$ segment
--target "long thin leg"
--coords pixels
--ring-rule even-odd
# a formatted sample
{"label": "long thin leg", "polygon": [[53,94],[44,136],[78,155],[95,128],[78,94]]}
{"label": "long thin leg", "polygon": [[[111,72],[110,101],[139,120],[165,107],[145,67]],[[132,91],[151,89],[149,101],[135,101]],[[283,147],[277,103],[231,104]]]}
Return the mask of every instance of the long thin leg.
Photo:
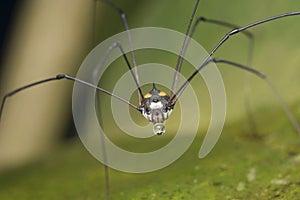
{"label": "long thin leg", "polygon": [[[8,98],[26,89],[45,83],[52,81],[58,81],[56,80],[66,79],[77,82],[79,83],[95,89],[99,91],[109,95],[129,105],[138,111],[138,107],[131,103],[127,100],[112,93],[104,89],[87,82],[68,75],[62,74],[56,76],[55,77],[49,78],[32,83],[16,89],[11,92],[7,93],[3,98],[0,109],[0,122],[1,120],[2,114],[4,109],[5,103]],[[110,198],[109,179],[108,171],[108,167],[105,165],[104,169],[105,171],[105,176],[106,194],[106,198],[107,200]],[[103,146],[104,155],[106,155],[105,151],[105,147]],[[102,133],[101,136],[102,138]]]}
{"label": "long thin leg", "polygon": [[95,89],[99,91],[109,95],[127,104],[133,108],[137,110],[138,110],[138,107],[127,100],[108,91],[104,89],[87,82],[65,74],[59,74],[57,76],[39,81],[32,83],[16,89],[11,92],[8,93],[3,97],[0,110],[0,121],[1,119],[1,118],[5,103],[8,97],[10,97],[24,90],[32,87],[38,85],[48,82],[62,79],[66,79],[71,80]]}
{"label": "long thin leg", "polygon": [[128,68],[131,73],[132,76],[138,90],[138,93],[142,95],[141,97],[143,101],[143,98],[144,100],[143,94],[138,81],[133,71],[130,63],[128,59],[120,42],[114,42],[113,45],[112,43],[102,57],[98,65],[93,72],[94,79],[97,78],[99,71],[100,68],[107,58],[112,51],[113,50],[116,48],[118,48],[120,50]]}
{"label": "long thin leg", "polygon": [[[131,103],[127,100],[104,89],[87,82],[68,75],[61,74],[51,78],[45,79],[26,85],[16,89],[11,92],[7,93],[3,98],[0,109],[0,121],[1,119],[1,118],[5,103],[8,97],[10,97],[24,90],[32,87],[38,85],[48,82],[56,80],[64,79],[63,78],[75,81],[93,88],[97,90],[107,94],[129,105],[135,109],[138,109],[138,107]],[[113,46],[118,47],[119,47],[127,64],[128,64],[128,67],[131,72],[131,67],[125,54],[124,53],[124,52],[120,43],[117,42],[113,44]],[[141,90],[140,88],[137,89]],[[136,83],[136,78],[135,81]]]}
{"label": "long thin leg", "polygon": [[[207,66],[210,62],[221,63],[229,64],[230,65],[247,71],[253,74],[266,81],[269,86],[270,88],[271,86],[272,92],[273,92],[280,103],[283,109],[286,113],[289,119],[293,125],[297,132],[300,137],[300,126],[296,119],[283,100],[281,96],[280,96],[271,80],[267,78],[267,76],[257,70],[253,69],[253,68],[230,61],[221,59],[219,59],[213,58],[215,59],[210,59],[206,61],[203,65],[203,67]],[[211,146],[215,144],[216,144],[218,137],[212,137],[208,135],[205,136],[205,137],[199,153],[199,157],[202,158],[209,152],[205,151],[207,150],[203,151],[203,147]]]}
{"label": "long thin leg", "polygon": [[[141,98],[143,99],[144,97],[137,79],[133,71],[130,63],[128,59],[120,42],[113,42],[115,43],[111,44],[102,57],[98,65],[93,72],[93,80],[97,80],[98,74],[99,74],[100,66],[102,66],[105,61],[111,52],[116,48],[118,48],[121,52],[124,59],[129,70],[130,71],[134,81],[138,90],[139,94],[142,94]],[[105,182],[106,192],[106,200],[109,200],[110,198],[110,190],[109,171],[109,167],[106,165],[104,165]],[[107,157],[105,145],[106,144],[102,143],[102,149],[105,163],[107,163]],[[101,140],[101,141],[105,141],[104,140],[103,134],[100,134]],[[99,109],[99,108],[100,107],[96,108]],[[96,98],[98,97],[97,95]],[[96,106],[98,105],[97,103]]]}
{"label": "long thin leg", "polygon": [[176,70],[173,79],[172,88],[171,93],[172,91],[171,98],[174,94],[173,93],[176,89],[177,84],[178,80],[178,73],[180,72],[183,60],[184,55],[186,51],[187,45],[188,47],[187,39],[189,35],[190,30],[194,17],[198,7],[200,0],[197,0],[195,5],[189,22],[184,39],[184,41],[181,49],[180,54],[178,58],[176,66]]}
{"label": "long thin leg", "polygon": [[[93,80],[97,80],[100,68],[103,64],[111,52],[116,48],[118,48],[121,52],[124,59],[129,70],[130,71],[137,88],[139,94],[143,94],[141,96],[142,100],[144,99],[143,93],[142,92],[138,81],[133,71],[130,63],[128,59],[120,42],[113,42],[115,43],[111,44],[102,57],[99,63],[95,68],[93,72]],[[105,165],[104,166],[105,181],[106,191],[106,200],[109,200],[110,198],[109,170],[109,167]],[[107,163],[106,150],[104,142],[102,145],[103,148],[102,149],[104,157],[104,163]],[[103,134],[99,134],[101,135],[101,141],[105,141],[104,140]],[[99,102],[98,99],[97,102]],[[96,98],[98,97],[97,95]]]}
{"label": "long thin leg", "polygon": [[[133,66],[133,70],[127,57],[120,43],[118,42],[115,43],[111,45],[103,57],[103,60],[105,60],[112,50],[117,47],[120,49],[127,65],[130,71],[135,83],[138,90],[138,97],[139,105],[141,105],[141,103],[144,98],[143,94],[140,87],[139,81],[139,77],[134,53],[133,48],[131,36],[129,30],[129,28],[125,13],[124,14],[123,10],[118,7],[113,3],[107,0],[99,0],[101,1],[119,13],[120,16],[124,25],[125,29],[127,33],[128,42],[129,44],[132,61]],[[109,177],[108,171],[110,170],[108,168],[105,164],[104,168],[105,172],[106,193],[106,200],[110,199]],[[103,144],[104,149],[103,150],[105,156],[105,145]],[[98,74],[96,70],[94,74],[94,76]],[[99,69],[100,68],[96,68],[95,70]],[[101,61],[100,64],[102,64]]]}
{"label": "long thin leg", "polygon": [[231,61],[222,59],[213,58],[206,61],[203,65],[203,67],[207,66],[208,64],[212,62],[217,63],[223,63],[228,64],[235,67],[245,70],[253,74],[266,81],[268,85],[271,89],[273,93],[276,97],[280,104],[283,109],[288,117],[290,121],[299,135],[300,137],[300,126],[295,117],[292,113],[283,99],[277,90],[275,86],[271,80],[264,74],[259,71],[247,66]]}
{"label": "long thin leg", "polygon": [[[109,168],[108,166],[104,164],[103,167],[104,174],[105,178],[104,177],[105,191],[105,199],[108,200],[110,199],[110,183],[109,172]],[[93,15],[94,13],[93,22],[93,44],[95,47],[96,43],[96,28],[97,10],[97,0],[95,0],[94,3],[94,10]],[[104,157],[104,163],[107,163],[107,156],[103,133],[100,133],[100,138],[102,149],[102,150]],[[93,81],[98,79],[94,76],[97,76],[99,71],[99,67],[97,66],[93,73]],[[97,100],[95,105],[97,110],[100,110],[99,105],[99,101]],[[102,123],[102,119],[99,119],[99,123]],[[102,65],[102,62],[99,63]],[[101,58],[104,60],[106,59]],[[95,97],[98,98],[98,96]]]}
{"label": "long thin leg", "polygon": [[[244,89],[245,95],[245,106],[248,122],[250,126],[252,131],[251,132],[253,136],[258,137],[258,133],[256,124],[254,118],[250,102],[250,93],[251,89],[250,85],[249,74],[246,74],[245,85],[245,91]],[[200,22],[204,22],[209,23],[234,29],[241,26],[221,20],[210,19],[202,16],[196,18],[196,20],[191,33],[191,37],[192,37],[195,30]],[[254,48],[254,36],[250,31],[246,30],[240,33],[244,34],[249,40],[249,47],[247,65],[251,67],[252,65],[253,56]],[[190,37],[188,42],[189,44],[190,39]]]}
{"label": "long thin leg", "polygon": [[[200,22],[204,22],[218,25],[223,26],[229,28],[236,29],[234,28],[241,27],[235,24],[231,23],[230,23],[226,21],[221,20],[211,19],[201,16],[198,16],[196,20],[192,30],[193,30],[194,33],[197,26]],[[246,36],[251,40],[254,38],[253,34],[249,31],[245,31],[242,33]]]}
{"label": "long thin leg", "polygon": [[272,81],[265,75],[257,70],[254,69],[244,65],[227,60],[214,58],[215,59],[211,59],[211,62],[218,63],[223,63],[228,64],[232,66],[237,67],[241,69],[245,70],[254,74],[267,82],[268,85],[271,89],[273,93],[281,105],[281,106],[285,112],[289,119],[292,124],[299,135],[300,137],[300,126],[295,117],[292,113],[283,99],[276,88]]}
{"label": "long thin leg", "polygon": [[[137,81],[139,84],[139,77],[137,69],[137,63],[136,65],[135,55],[133,49],[132,41],[131,36],[129,30],[128,22],[127,21],[126,16],[123,10],[118,7],[113,3],[111,1],[105,0],[98,0],[101,1],[112,8],[113,9],[118,12],[121,18],[124,25],[125,29],[127,33],[128,42],[129,44],[132,61],[134,73]],[[140,105],[143,98],[143,94],[139,91],[138,90],[139,103]]]}
{"label": "long thin leg", "polygon": [[170,98],[169,102],[170,105],[174,105],[178,99],[178,98],[182,93],[189,83],[195,76],[206,64],[210,59],[211,56],[228,40],[231,36],[241,32],[258,25],[271,21],[290,16],[299,15],[300,15],[300,11],[296,11],[298,12],[293,12],[287,13],[280,15],[272,17],[262,20],[252,23],[243,27],[234,29],[227,33],[213,49],[209,54],[197,68],[191,75],[182,85],[176,92],[172,98]]}
{"label": "long thin leg", "polygon": [[[201,22],[205,22],[214,24],[230,28],[233,28],[240,27],[236,25],[228,22],[206,18],[201,16],[196,18],[195,22],[192,27],[191,31],[189,34],[190,27],[193,20],[196,9],[198,5],[198,1],[194,8],[194,10],[191,17],[190,22],[187,29],[184,41],[178,60],[176,68],[176,71],[174,75],[172,87],[172,91],[175,91],[177,83],[178,75],[180,71],[182,64],[183,58],[187,48],[189,46],[191,38],[192,38],[194,34],[200,23]],[[253,58],[254,44],[254,38],[252,33],[248,31],[244,31],[243,34],[249,38],[249,47],[250,49],[248,57],[248,65],[251,66],[252,56]],[[171,99],[175,98],[175,94],[173,93],[172,92],[170,99]],[[174,100],[173,102],[170,102],[170,106],[175,104]]]}
{"label": "long thin leg", "polygon": [[19,92],[31,87],[41,84],[52,81],[57,80],[58,80],[57,77],[52,77],[54,78],[50,78],[38,81],[27,85],[16,89],[11,92],[8,93],[3,96],[5,97],[3,97],[0,109],[0,122],[1,120],[2,114],[6,100],[7,100],[9,96],[10,97]]}

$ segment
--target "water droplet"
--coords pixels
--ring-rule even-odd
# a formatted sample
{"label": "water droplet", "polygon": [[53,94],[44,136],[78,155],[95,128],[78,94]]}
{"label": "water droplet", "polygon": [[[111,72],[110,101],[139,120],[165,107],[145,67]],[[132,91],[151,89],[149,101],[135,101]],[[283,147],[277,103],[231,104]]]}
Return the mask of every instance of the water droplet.
{"label": "water droplet", "polygon": [[154,134],[159,135],[161,135],[165,133],[165,125],[162,123],[156,123],[155,125],[154,123],[153,130]]}

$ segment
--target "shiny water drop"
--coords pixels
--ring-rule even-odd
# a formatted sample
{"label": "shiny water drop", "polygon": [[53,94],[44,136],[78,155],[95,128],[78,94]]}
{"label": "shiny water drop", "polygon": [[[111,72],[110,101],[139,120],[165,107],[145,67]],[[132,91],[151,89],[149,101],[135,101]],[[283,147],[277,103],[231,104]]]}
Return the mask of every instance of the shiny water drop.
{"label": "shiny water drop", "polygon": [[153,130],[154,134],[159,135],[161,135],[165,133],[165,125],[162,123],[156,123],[155,125],[154,123]]}

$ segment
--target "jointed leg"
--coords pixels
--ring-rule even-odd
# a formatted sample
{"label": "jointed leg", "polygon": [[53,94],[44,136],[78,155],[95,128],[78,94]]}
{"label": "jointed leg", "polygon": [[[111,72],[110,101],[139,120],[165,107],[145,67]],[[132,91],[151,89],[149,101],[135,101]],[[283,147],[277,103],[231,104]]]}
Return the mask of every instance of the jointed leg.
{"label": "jointed leg", "polygon": [[255,26],[268,22],[276,20],[282,18],[296,15],[300,15],[300,11],[296,11],[298,12],[293,12],[287,13],[280,15],[272,17],[262,20],[252,23],[240,28],[236,28],[227,33],[211,51],[209,54],[197,68],[191,75],[181,86],[172,97],[170,100],[170,104],[175,104],[178,98],[182,93],[189,83],[201,69],[205,66],[207,62],[209,62],[211,56],[228,40],[231,36],[244,31]]}
{"label": "jointed leg", "polygon": [[66,79],[71,80],[95,89],[99,91],[109,95],[131,106],[132,108],[137,109],[139,108],[127,100],[108,91],[104,89],[87,82],[68,75],[62,74],[57,75],[57,76],[39,81],[32,83],[16,89],[11,92],[8,93],[3,97],[0,109],[0,121],[1,119],[1,118],[5,103],[8,97],[10,97],[24,90],[32,87],[38,85],[48,82],[57,80]]}
{"label": "jointed leg", "polygon": [[188,35],[190,38],[190,29],[196,12],[199,4],[200,0],[197,0],[195,5],[189,22],[184,39],[183,44],[181,49],[180,54],[178,58],[174,75],[172,85],[171,91],[172,89],[171,99],[174,95],[174,91],[175,92],[178,80],[178,76],[181,69],[182,64],[184,55],[185,55],[186,50],[188,46],[189,42]]}
{"label": "jointed leg", "polygon": [[[123,10],[115,5],[115,4],[110,1],[106,0],[98,0],[100,1],[111,7],[113,9],[118,12],[121,18],[124,25],[125,29],[127,33],[128,42],[129,44],[132,61],[135,78],[138,84],[139,84],[139,77],[137,69],[137,63],[136,65],[135,55],[133,49],[132,41],[131,36],[129,30],[128,22],[127,21],[126,16]],[[143,98],[143,94],[139,91],[138,92],[139,104],[140,104]]]}
{"label": "jointed leg", "polygon": [[222,63],[242,69],[252,73],[253,74],[266,81],[266,82],[270,88],[280,104],[283,110],[284,110],[290,121],[299,135],[300,137],[300,126],[295,117],[290,110],[285,102],[281,96],[273,83],[267,76],[260,72],[259,71],[247,66],[237,63],[228,60],[213,58],[215,59],[211,59],[210,62],[218,63]]}
{"label": "jointed leg", "polygon": [[[103,64],[111,52],[116,48],[118,48],[121,52],[125,62],[129,70],[130,71],[134,81],[138,90],[138,93],[141,94],[141,98],[142,100],[144,99],[143,94],[138,81],[133,71],[130,63],[128,59],[120,42],[113,42],[115,43],[111,44],[107,50],[101,58],[101,59],[98,64],[95,68],[93,72],[93,80],[97,80],[100,68]],[[139,104],[140,106],[140,103]]]}
{"label": "jointed leg", "polygon": [[[245,84],[245,105],[247,116],[248,121],[252,131],[251,132],[253,135],[257,137],[257,132],[258,134],[257,128],[251,107],[250,100],[250,90],[251,90],[249,77],[247,73],[246,75]],[[200,22],[204,22],[213,24],[229,28],[234,29],[241,26],[239,26],[222,20],[209,19],[201,16],[197,18],[195,22],[191,33],[191,37],[192,37],[197,27]],[[250,68],[252,65],[253,56],[254,48],[254,36],[250,31],[246,30],[241,33],[244,34],[249,40],[249,44],[248,57],[247,64]],[[189,40],[190,42],[190,37]]]}

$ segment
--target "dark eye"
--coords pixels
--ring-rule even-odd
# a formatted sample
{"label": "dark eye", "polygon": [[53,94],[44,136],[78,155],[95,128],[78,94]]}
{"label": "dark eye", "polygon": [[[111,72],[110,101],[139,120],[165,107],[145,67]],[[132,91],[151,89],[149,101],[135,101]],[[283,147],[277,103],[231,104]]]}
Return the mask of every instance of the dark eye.
{"label": "dark eye", "polygon": [[149,116],[150,112],[149,108],[146,108],[145,111]]}

